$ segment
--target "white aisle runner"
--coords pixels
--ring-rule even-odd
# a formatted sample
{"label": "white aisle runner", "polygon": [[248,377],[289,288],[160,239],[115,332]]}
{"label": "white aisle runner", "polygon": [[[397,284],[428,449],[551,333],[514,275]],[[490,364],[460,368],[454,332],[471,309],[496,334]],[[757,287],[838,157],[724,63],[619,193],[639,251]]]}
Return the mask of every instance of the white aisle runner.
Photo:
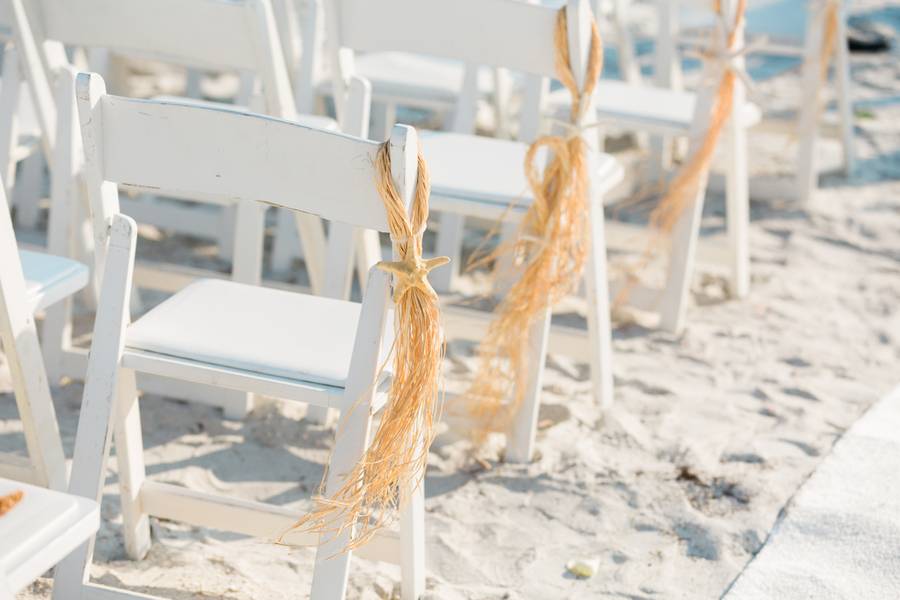
{"label": "white aisle runner", "polygon": [[877,598],[900,598],[900,386],[879,402],[848,430],[783,512],[764,546],[736,580],[724,597],[729,600],[756,600],[814,598],[818,600]]}

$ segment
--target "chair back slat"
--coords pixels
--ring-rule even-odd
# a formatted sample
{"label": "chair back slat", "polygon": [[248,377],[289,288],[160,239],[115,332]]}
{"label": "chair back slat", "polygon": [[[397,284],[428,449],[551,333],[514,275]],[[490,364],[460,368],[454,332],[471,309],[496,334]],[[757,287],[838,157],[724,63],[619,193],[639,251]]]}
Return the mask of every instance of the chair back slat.
{"label": "chair back slat", "polygon": [[515,0],[373,0],[325,0],[334,4],[342,45],[361,51],[402,51],[432,55],[478,64],[508,68],[524,72],[550,76],[554,75],[553,35],[557,9]]}
{"label": "chair back slat", "polygon": [[30,0],[45,37],[73,46],[98,47],[149,55],[155,58],[170,58],[174,61],[199,67],[255,70],[257,66],[254,30],[248,26],[248,11],[252,11],[257,0],[107,0]]}
{"label": "chair back slat", "polygon": [[[333,84],[337,91],[336,108],[342,112],[347,80],[353,73],[353,51],[396,51],[423,54],[465,62],[470,65],[484,65],[514,70],[545,81],[556,77],[555,56],[555,33],[559,8],[519,0],[413,0],[325,0],[330,61],[333,66]],[[590,19],[592,12],[587,0],[568,0],[564,6],[568,20],[568,46],[576,79],[581,85],[585,77],[590,47]],[[528,87],[526,103],[530,113],[521,115],[524,126],[519,139],[530,141],[536,133],[545,86],[533,81]],[[472,101],[468,94],[460,102]]]}
{"label": "chair back slat", "polygon": [[225,203],[241,200],[258,201],[312,214],[358,227],[386,232],[388,228],[383,202],[376,190],[374,166],[378,143],[341,134],[309,128],[287,121],[250,113],[163,101],[143,100],[103,95],[92,103],[89,77],[99,80],[98,76],[81,74],[78,83],[79,109],[84,139],[100,142],[85,146],[87,160],[99,166],[96,179],[167,194],[198,196]]}

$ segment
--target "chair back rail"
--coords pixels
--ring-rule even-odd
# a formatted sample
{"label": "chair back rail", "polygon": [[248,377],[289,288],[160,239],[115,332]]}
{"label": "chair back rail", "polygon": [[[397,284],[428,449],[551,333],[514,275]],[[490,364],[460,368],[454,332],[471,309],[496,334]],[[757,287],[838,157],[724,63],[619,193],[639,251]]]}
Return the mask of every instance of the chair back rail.
{"label": "chair back rail", "polygon": [[[38,63],[35,57],[24,56],[27,74],[30,82],[42,75],[38,71],[43,70],[45,79],[52,80],[51,74],[66,61],[65,55],[45,49],[64,45],[103,49],[151,58],[193,67],[250,72],[259,75],[267,113],[286,118],[295,118],[296,109],[278,31],[269,0],[155,0],[149,3],[141,0],[10,0],[18,9],[13,16],[18,39],[43,50]],[[38,82],[38,89],[46,87]]]}
{"label": "chair back rail", "polygon": [[[390,51],[409,52],[462,61],[469,64],[504,68],[543,78],[556,77],[554,39],[558,8],[514,0],[456,0],[449,2],[438,0],[324,0],[325,4],[329,60],[332,66],[337,109],[342,112],[348,78],[354,73],[353,51]],[[590,47],[590,7],[587,0],[569,0],[566,8],[569,19],[569,48],[574,72],[579,83],[583,83]],[[529,115],[522,118],[536,120],[538,115]],[[539,106],[541,102],[529,102],[528,106]]]}
{"label": "chair back rail", "polygon": [[[113,188],[102,184],[114,183],[172,194],[199,194],[213,199],[258,201],[381,232],[389,231],[383,203],[375,187],[375,156],[380,144],[338,133],[323,131],[262,115],[158,100],[143,100],[107,95],[101,77],[91,74],[79,74],[77,92],[87,168],[88,187],[106,197],[91,197],[94,210],[108,220],[117,209]],[[401,126],[397,131],[409,133],[409,129]]]}

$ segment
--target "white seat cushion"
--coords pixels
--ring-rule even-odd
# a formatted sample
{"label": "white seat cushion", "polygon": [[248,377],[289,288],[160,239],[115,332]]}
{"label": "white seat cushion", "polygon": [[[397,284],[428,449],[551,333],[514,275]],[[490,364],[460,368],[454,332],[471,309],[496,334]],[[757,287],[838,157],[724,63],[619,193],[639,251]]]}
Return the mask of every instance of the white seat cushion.
{"label": "white seat cushion", "polygon": [[[639,86],[616,80],[601,80],[597,89],[597,119],[623,128],[660,133],[686,134],[691,127],[696,103],[696,94],[650,86]],[[760,113],[758,107],[746,101],[740,114],[743,127],[751,127],[760,121]],[[557,112],[570,105],[570,95],[566,89],[558,89],[550,94],[550,104]]]}
{"label": "white seat cushion", "polygon": [[78,291],[88,285],[89,271],[85,265],[73,260],[39,252],[20,250],[20,255],[29,301],[34,310],[43,309]]}
{"label": "white seat cushion", "polygon": [[0,519],[0,591],[13,593],[23,589],[92,536],[100,527],[100,508],[97,502],[77,496],[0,478],[0,497],[16,491],[23,491],[22,500]]}
{"label": "white seat cushion", "polygon": [[[429,165],[433,195],[436,209],[452,210],[452,203],[448,203],[442,198],[453,198],[495,205],[495,209],[504,209],[515,200],[518,207],[527,208],[533,199],[525,177],[524,162],[527,147],[524,143],[470,135],[429,131],[422,131],[420,135],[424,155]],[[606,154],[599,154],[596,158],[597,179],[605,186],[599,192],[604,192],[618,183],[623,175],[622,168],[614,158]]]}
{"label": "white seat cushion", "polygon": [[[417,99],[430,104],[454,105],[458,99],[464,75],[464,65],[458,62],[427,56],[398,52],[375,52],[357,55],[355,65],[357,73],[371,82],[374,98],[398,101]],[[489,71],[480,69],[478,81],[479,91],[483,94],[490,94],[493,89],[493,81]],[[330,93],[330,81],[323,81],[324,91]]]}
{"label": "white seat cushion", "polygon": [[147,351],[188,360],[265,375],[344,388],[348,372],[361,304],[220,280],[199,280],[186,287],[141,317],[128,328],[125,345],[127,349]]}

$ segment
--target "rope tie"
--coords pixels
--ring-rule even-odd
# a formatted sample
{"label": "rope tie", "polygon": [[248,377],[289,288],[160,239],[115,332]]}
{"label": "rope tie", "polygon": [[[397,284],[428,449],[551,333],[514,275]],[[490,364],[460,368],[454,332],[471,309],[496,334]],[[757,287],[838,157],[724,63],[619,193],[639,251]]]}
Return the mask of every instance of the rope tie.
{"label": "rope tie", "polygon": [[[570,122],[564,124],[566,135],[545,135],[534,141],[526,152],[524,167],[533,200],[522,220],[516,242],[481,257],[476,257],[470,265],[488,261],[508,252],[514,256],[513,264],[521,274],[502,300],[478,350],[478,367],[474,380],[466,394],[466,407],[474,422],[472,437],[476,447],[480,447],[490,432],[505,429],[523,401],[527,382],[531,327],[546,310],[554,305],[576,286],[582,274],[590,241],[586,215],[589,210],[590,192],[587,147],[581,133],[586,127],[582,121],[591,104],[590,100],[602,70],[603,60],[602,45],[596,23],[592,21],[590,53],[583,87],[579,89],[569,56],[567,19],[564,8],[558,12],[555,31],[555,69],[559,80],[569,90],[571,98]],[[538,153],[545,149],[550,155],[544,169],[536,164]],[[509,281],[495,272],[495,280]]]}
{"label": "rope tie", "polygon": [[[293,525],[291,529],[317,533],[323,543],[349,530],[351,538],[342,551],[349,551],[367,543],[379,530],[393,523],[408,496],[404,491],[412,491],[422,484],[427,464],[428,451],[435,434],[434,427],[440,412],[439,390],[444,349],[444,341],[438,297],[428,281],[428,272],[450,261],[447,257],[422,259],[422,242],[429,211],[430,182],[427,166],[420,153],[418,160],[417,185],[411,216],[407,212],[392,181],[389,142],[379,148],[376,158],[376,185],[387,212],[389,230],[400,260],[380,262],[375,266],[393,276],[395,313],[393,353],[393,376],[387,402],[378,428],[371,443],[337,492],[329,496],[325,494],[326,473],[316,500],[317,508]],[[357,409],[370,410],[368,403],[360,402],[371,392],[380,376],[380,369],[371,386],[344,415],[344,420]]]}

